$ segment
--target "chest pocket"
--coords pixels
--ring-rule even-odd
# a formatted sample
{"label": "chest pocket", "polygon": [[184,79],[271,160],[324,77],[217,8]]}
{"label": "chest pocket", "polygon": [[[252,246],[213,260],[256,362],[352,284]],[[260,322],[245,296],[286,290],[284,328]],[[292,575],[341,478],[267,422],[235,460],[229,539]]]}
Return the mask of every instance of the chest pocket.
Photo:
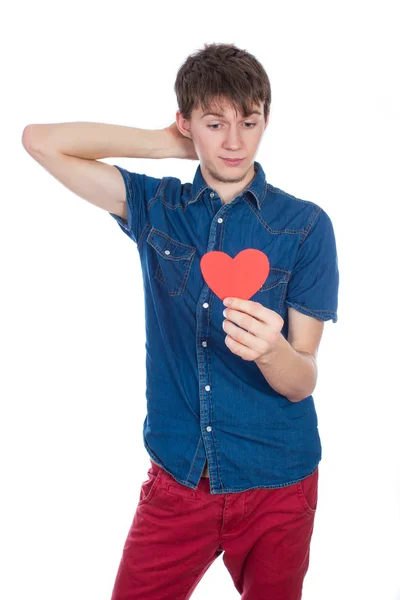
{"label": "chest pocket", "polygon": [[190,271],[196,252],[196,248],[173,239],[162,231],[152,228],[147,237],[147,241],[156,252],[156,259],[154,263],[154,277],[164,285],[171,296],[181,295],[184,292]]}
{"label": "chest pocket", "polygon": [[282,313],[284,302],[287,292],[287,285],[290,275],[290,271],[278,268],[271,268],[268,277],[263,285],[250,299],[251,300],[257,302],[270,309],[280,314]]}

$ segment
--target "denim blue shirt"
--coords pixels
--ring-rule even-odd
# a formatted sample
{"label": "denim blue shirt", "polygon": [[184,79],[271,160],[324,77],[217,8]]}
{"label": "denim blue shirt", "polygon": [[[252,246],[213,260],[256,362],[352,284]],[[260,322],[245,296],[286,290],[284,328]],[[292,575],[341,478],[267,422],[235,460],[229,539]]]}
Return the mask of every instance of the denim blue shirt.
{"label": "denim blue shirt", "polygon": [[200,269],[200,258],[209,251],[221,251],[234,258],[242,249],[255,248],[266,254],[270,262],[270,273],[262,287],[250,299],[276,311],[284,320],[282,334],[287,340],[289,307],[322,321],[337,320],[339,274],[334,232],[330,218],[325,211],[313,202],[297,198],[268,183],[260,163],[254,161],[255,176],[247,188],[229,203],[224,204],[216,191],[208,186],[198,166],[193,183],[184,183],[172,176],[157,178],[129,171],[117,165],[126,185],[127,221],[112,213],[123,232],[136,243],[141,262],[144,290],[146,341],[146,389],[147,413],[143,428],[143,441],[149,456],[181,484],[196,489],[207,459],[211,494],[246,491],[255,488],[275,488],[290,485],[314,473],[321,459],[321,446],[314,400],[311,395],[294,404],[271,387],[254,361],[245,361],[226,346],[222,325],[224,305],[205,282]]}

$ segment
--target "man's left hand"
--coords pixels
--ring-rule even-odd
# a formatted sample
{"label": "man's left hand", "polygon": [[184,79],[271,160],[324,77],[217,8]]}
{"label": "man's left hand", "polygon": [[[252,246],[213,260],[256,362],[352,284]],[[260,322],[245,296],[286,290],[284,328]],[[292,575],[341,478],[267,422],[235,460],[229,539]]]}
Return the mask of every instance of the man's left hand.
{"label": "man's left hand", "polygon": [[[233,297],[232,302],[224,311],[226,319],[222,324],[223,328],[227,335],[225,339],[225,343],[232,352],[247,361],[268,362],[276,355],[278,345],[284,321],[279,314],[257,302]],[[223,301],[225,305],[228,298]]]}

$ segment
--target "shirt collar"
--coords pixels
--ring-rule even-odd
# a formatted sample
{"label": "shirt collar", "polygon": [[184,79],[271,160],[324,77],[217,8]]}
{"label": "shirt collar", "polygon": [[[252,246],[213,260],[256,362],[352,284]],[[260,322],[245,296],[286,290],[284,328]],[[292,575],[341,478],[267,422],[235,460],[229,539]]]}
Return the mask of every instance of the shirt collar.
{"label": "shirt collar", "polygon": [[[255,175],[253,179],[248,186],[248,187],[243,190],[242,194],[246,194],[254,200],[259,211],[260,210],[266,195],[267,185],[265,174],[259,162],[254,161]],[[209,187],[203,176],[199,165],[196,171],[192,186],[191,197],[186,204],[192,203],[197,201],[201,198],[204,191],[209,190],[213,191],[213,188]]]}

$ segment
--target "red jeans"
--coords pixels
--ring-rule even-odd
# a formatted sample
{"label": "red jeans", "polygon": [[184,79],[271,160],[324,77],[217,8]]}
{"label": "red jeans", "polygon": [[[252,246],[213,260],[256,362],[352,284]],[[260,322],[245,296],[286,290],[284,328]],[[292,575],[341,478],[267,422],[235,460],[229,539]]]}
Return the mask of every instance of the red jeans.
{"label": "red jeans", "polygon": [[311,539],[318,496],[318,469],[311,475],[299,482],[285,487],[256,489],[242,492],[210,495],[209,478],[202,477],[196,491],[179,483],[163,469],[151,461],[148,478],[142,485],[138,505],[124,547],[111,600],[187,600],[207,570],[219,555],[223,553],[223,561],[242,600],[301,600],[303,581],[308,569]]}

